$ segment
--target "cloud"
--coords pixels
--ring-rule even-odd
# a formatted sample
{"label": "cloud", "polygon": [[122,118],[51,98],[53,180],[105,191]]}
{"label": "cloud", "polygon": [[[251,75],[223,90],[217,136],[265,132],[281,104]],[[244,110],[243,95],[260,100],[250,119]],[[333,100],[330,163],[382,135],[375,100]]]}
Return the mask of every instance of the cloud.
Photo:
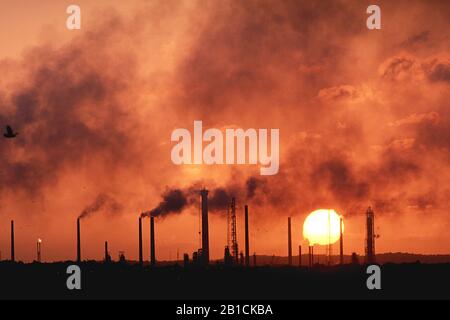
{"label": "cloud", "polygon": [[414,73],[416,65],[416,59],[411,56],[406,55],[402,56],[394,57],[389,59],[381,65],[380,69],[381,77],[386,80],[397,81],[403,80],[408,78]]}
{"label": "cloud", "polygon": [[428,74],[428,79],[433,82],[441,82],[450,83],[450,60],[446,60],[448,61],[437,61],[431,64],[433,65],[428,69],[427,76]]}
{"label": "cloud", "polygon": [[401,43],[401,46],[407,48],[413,48],[424,45],[429,41],[430,36],[430,32],[428,29],[417,34],[415,34],[411,36],[407,39]]}
{"label": "cloud", "polygon": [[413,125],[414,125],[422,123],[427,122],[431,124],[435,124],[438,123],[440,118],[438,113],[436,112],[429,112],[420,114],[415,113],[410,115],[404,118],[397,120],[394,122],[389,125],[392,126]]}
{"label": "cloud", "polygon": [[322,100],[330,100],[335,101],[337,100],[348,99],[350,100],[358,98],[359,94],[357,89],[353,86],[349,85],[342,85],[338,86],[321,89],[318,94],[318,98]]}
{"label": "cloud", "polygon": [[420,80],[427,79],[432,82],[442,82],[446,83],[450,81],[450,60],[444,54],[439,57],[430,57],[421,59],[408,54],[409,55],[402,55],[390,58],[383,63],[380,68],[381,77],[386,80],[394,81],[413,80]]}

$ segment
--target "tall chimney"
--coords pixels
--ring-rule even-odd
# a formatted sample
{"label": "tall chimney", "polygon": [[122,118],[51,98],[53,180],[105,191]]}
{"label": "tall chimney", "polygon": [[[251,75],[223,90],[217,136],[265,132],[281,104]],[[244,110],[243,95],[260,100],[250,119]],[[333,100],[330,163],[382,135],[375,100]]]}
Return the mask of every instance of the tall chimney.
{"label": "tall chimney", "polygon": [[155,266],[156,262],[155,253],[155,237],[154,222],[154,218],[152,215],[150,218],[150,260],[151,266]]}
{"label": "tall chimney", "polygon": [[248,214],[248,205],[245,205],[245,264],[248,268],[250,265],[249,246],[249,233]]}
{"label": "tall chimney", "polygon": [[308,254],[308,259],[309,267],[313,266],[312,265],[311,258],[311,247],[309,244],[308,249],[309,249]]}
{"label": "tall chimney", "polygon": [[42,242],[41,239],[38,239],[37,244],[37,262],[41,263],[41,246]]}
{"label": "tall chimney", "polygon": [[366,215],[366,263],[370,264],[375,263],[375,239],[376,237],[374,229],[374,213],[371,207],[370,206],[367,210]]}
{"label": "tall chimney", "polygon": [[299,267],[301,267],[302,263],[302,251],[301,246],[300,244],[298,248],[299,252],[299,260],[298,264],[299,262]]}
{"label": "tall chimney", "polygon": [[341,265],[344,264],[343,249],[343,219],[341,216],[340,221],[340,263]]}
{"label": "tall chimney", "polygon": [[200,191],[201,195],[202,213],[202,260],[205,264],[209,264],[209,236],[208,215],[208,192],[205,188]]}
{"label": "tall chimney", "polygon": [[109,262],[109,258],[110,258],[108,250],[108,243],[106,240],[104,246],[104,252],[105,250],[104,255],[105,255],[104,260],[105,262]]}
{"label": "tall chimney", "polygon": [[314,247],[313,245],[309,245],[309,265],[311,268],[314,264]]}
{"label": "tall chimney", "polygon": [[142,242],[142,219],[143,218],[139,217],[139,250],[139,264],[142,265],[143,263],[143,259]]}
{"label": "tall chimney", "polygon": [[291,227],[291,217],[288,217],[288,264],[291,265],[292,265],[292,250]]}
{"label": "tall chimney", "polygon": [[14,236],[14,222],[15,221],[11,220],[11,261],[14,262],[15,260],[15,253]]}
{"label": "tall chimney", "polygon": [[77,262],[80,263],[81,261],[81,254],[80,231],[80,218],[77,218]]}

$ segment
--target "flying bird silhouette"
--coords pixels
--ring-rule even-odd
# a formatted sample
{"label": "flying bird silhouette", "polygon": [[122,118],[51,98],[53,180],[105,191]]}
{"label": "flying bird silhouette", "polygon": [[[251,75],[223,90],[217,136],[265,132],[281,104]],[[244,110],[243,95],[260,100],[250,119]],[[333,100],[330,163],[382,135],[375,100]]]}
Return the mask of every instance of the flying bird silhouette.
{"label": "flying bird silhouette", "polygon": [[16,132],[14,132],[12,128],[8,125],[6,127],[6,132],[4,133],[4,137],[7,138],[14,138],[19,134]]}

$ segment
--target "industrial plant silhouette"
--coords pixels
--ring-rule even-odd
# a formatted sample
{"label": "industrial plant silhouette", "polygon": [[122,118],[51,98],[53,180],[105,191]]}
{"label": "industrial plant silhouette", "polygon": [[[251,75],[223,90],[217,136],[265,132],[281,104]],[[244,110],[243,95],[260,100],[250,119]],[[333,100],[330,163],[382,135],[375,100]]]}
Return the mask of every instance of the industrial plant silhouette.
{"label": "industrial plant silhouette", "polygon": [[[366,272],[366,266],[377,263],[377,256],[375,252],[375,212],[369,207],[366,212],[366,224],[365,257],[361,260],[356,253],[344,255],[343,221],[341,217],[340,224],[339,255],[333,256],[330,249],[326,255],[314,255],[314,246],[308,246],[308,254],[302,254],[302,246],[298,246],[298,255],[293,255],[291,228],[291,217],[287,222],[287,257],[277,257],[250,255],[249,220],[249,206],[244,206],[244,225],[245,238],[244,251],[240,253],[237,241],[236,210],[235,198],[231,199],[228,214],[228,236],[223,259],[212,261],[209,253],[208,196],[208,190],[201,189],[201,248],[191,254],[185,252],[182,259],[174,262],[157,261],[155,249],[155,217],[150,213],[143,213],[138,219],[138,261],[128,261],[122,252],[117,262],[113,261],[105,241],[103,261],[83,261],[82,256],[82,215],[76,219],[76,259],[72,261],[41,263],[41,243],[39,238],[37,245],[37,260],[30,264],[16,263],[14,221],[11,221],[10,260],[0,262],[0,299],[136,299],[315,299],[319,298],[334,299],[363,299],[450,298],[450,263],[423,264],[419,262],[407,263],[382,263],[382,290],[369,290],[366,283],[369,276]],[[74,264],[81,268],[81,290],[69,290],[66,285],[67,267]],[[142,229],[145,217],[149,217],[150,239],[149,261],[144,261]],[[383,262],[390,261],[384,257]]]}

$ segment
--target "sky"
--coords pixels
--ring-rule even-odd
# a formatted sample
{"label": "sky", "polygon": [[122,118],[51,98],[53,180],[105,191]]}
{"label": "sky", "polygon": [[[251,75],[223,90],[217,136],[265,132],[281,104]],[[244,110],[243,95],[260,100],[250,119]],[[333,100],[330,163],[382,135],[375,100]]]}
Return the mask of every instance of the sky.
{"label": "sky", "polygon": [[[449,1],[375,1],[381,8],[382,30],[366,29],[367,5],[364,1],[236,1],[197,1],[193,0],[145,1],[0,1],[0,125],[10,125],[20,134],[17,138],[0,140],[0,250],[3,258],[9,257],[9,222],[14,218],[16,229],[16,257],[27,262],[35,259],[36,240],[42,238],[43,260],[51,261],[73,259],[76,253],[76,218],[86,209],[98,208],[82,219],[83,258],[101,260],[106,239],[114,260],[122,250],[129,259],[138,259],[138,215],[159,207],[156,223],[157,259],[173,259],[199,249],[199,206],[196,191],[203,187],[210,189],[210,245],[212,258],[222,258],[226,239],[226,202],[235,195],[238,213],[238,242],[243,250],[243,206],[250,205],[250,253],[287,255],[287,217],[292,217],[294,247],[307,245],[301,234],[304,218],[315,209],[332,208],[345,217],[345,252],[364,254],[365,212],[369,205],[375,210],[376,252],[449,253],[450,201],[450,118],[448,103],[450,96]],[[171,160],[171,132],[179,127],[193,131],[193,120],[201,120],[205,128],[280,128],[280,170],[276,176],[261,176],[257,165],[174,165]],[[81,6],[81,30],[66,29],[66,7],[72,3]],[[148,260],[148,218],[144,227],[145,256]],[[320,246],[314,252],[326,252]]]}

